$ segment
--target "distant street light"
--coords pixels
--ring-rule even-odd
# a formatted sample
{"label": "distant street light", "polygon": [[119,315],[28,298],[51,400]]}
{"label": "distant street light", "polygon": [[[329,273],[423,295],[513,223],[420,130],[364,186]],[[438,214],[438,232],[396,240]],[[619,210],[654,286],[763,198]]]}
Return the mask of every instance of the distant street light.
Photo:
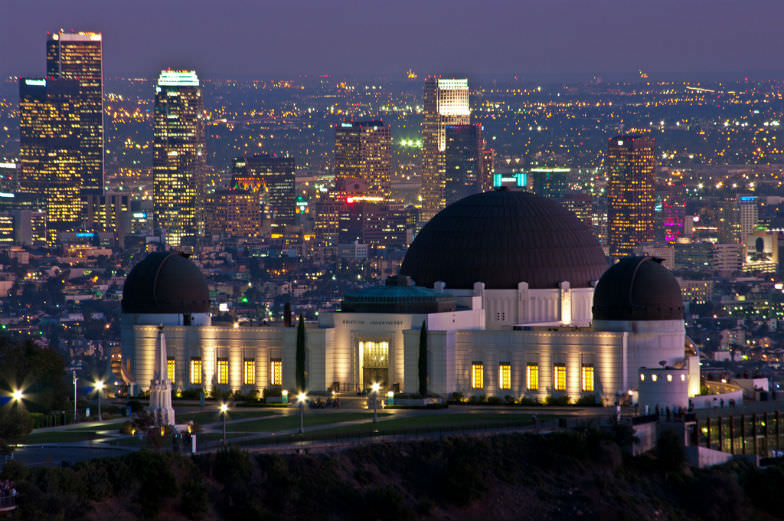
{"label": "distant street light", "polygon": [[18,403],[23,399],[24,395],[22,390],[17,389],[12,392],[12,401]]}
{"label": "distant street light", "polygon": [[373,397],[373,406],[374,412],[373,419],[373,423],[377,423],[378,421],[377,410],[377,400],[378,392],[381,386],[377,383],[373,383],[372,385]]}
{"label": "distant street light", "polygon": [[300,392],[297,396],[298,405],[299,407],[299,417],[300,421],[299,426],[299,434],[304,434],[304,404],[307,398],[306,393]]}
{"label": "distant street light", "polygon": [[101,380],[95,382],[94,386],[97,392],[98,396],[98,421],[102,421],[101,398],[101,393],[105,386],[104,382]]}
{"label": "distant street light", "polygon": [[77,374],[76,370],[73,370],[72,375],[74,390],[74,423],[78,423],[77,404],[77,383],[78,381]]}
{"label": "distant street light", "polygon": [[223,444],[225,447],[226,443],[226,418],[229,407],[226,403],[222,403],[220,406],[220,411],[223,416]]}

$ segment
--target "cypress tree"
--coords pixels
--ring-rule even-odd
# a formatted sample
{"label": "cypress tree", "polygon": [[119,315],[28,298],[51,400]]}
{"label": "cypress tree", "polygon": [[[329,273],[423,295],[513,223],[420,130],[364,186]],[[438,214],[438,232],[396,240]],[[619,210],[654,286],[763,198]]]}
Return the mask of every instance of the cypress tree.
{"label": "cypress tree", "polygon": [[303,316],[300,314],[297,328],[296,347],[296,386],[298,392],[304,392],[306,388],[306,382],[305,359],[306,354],[305,345],[305,325]]}
{"label": "cypress tree", "polygon": [[418,362],[419,390],[419,394],[424,397],[428,394],[427,383],[427,376],[428,372],[427,359],[427,328],[426,321],[423,321],[420,331],[419,351]]}

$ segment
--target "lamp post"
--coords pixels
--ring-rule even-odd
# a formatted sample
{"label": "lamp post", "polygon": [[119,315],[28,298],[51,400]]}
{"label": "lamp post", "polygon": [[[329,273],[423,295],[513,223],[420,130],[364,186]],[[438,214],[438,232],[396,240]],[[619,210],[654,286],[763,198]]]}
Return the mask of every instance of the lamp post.
{"label": "lamp post", "polygon": [[95,388],[97,392],[98,398],[98,421],[102,421],[101,397],[101,393],[105,386],[104,381],[100,380],[95,382]]}
{"label": "lamp post", "polygon": [[78,379],[76,375],[76,370],[73,370],[72,375],[74,390],[74,423],[78,423],[77,404],[77,385]]}
{"label": "lamp post", "polygon": [[377,400],[378,392],[381,386],[377,383],[373,383],[372,385],[373,397],[373,406],[374,412],[373,419],[373,423],[377,423],[378,421],[377,410]]}
{"label": "lamp post", "polygon": [[299,434],[304,434],[304,404],[307,398],[307,396],[304,392],[300,392],[297,396],[299,411]]}
{"label": "lamp post", "polygon": [[220,411],[223,417],[223,444],[225,447],[226,443],[226,418],[228,409],[228,405],[226,403],[222,403],[220,406]]}

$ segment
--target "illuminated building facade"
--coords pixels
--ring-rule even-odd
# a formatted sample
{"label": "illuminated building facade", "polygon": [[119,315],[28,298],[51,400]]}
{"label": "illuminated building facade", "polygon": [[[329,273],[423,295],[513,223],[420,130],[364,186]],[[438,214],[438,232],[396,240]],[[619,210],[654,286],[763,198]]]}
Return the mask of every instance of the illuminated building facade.
{"label": "illuminated building facade", "polygon": [[262,218],[258,195],[250,191],[236,188],[218,190],[207,194],[205,206],[205,233],[209,236],[217,236],[223,238],[234,238],[249,241],[260,238],[262,234]]}
{"label": "illuminated building facade", "polygon": [[464,125],[446,125],[445,130],[446,146],[444,151],[445,165],[445,204],[450,204],[470,195],[483,191],[483,187],[487,186],[489,173],[485,170],[483,130],[481,124],[468,124]]}
{"label": "illuminated building facade", "polygon": [[131,196],[126,192],[106,192],[102,193],[90,193],[85,195],[85,224],[88,229],[98,233],[112,233],[115,237],[115,244],[119,247],[124,247],[124,238],[130,231],[130,224]]}
{"label": "illuminated building facade", "polygon": [[557,199],[558,202],[568,209],[582,222],[588,226],[592,226],[593,222],[593,197],[589,194],[578,192],[570,192]]}
{"label": "illuminated building facade", "polygon": [[46,201],[48,243],[55,244],[58,233],[74,230],[79,227],[81,208],[80,191],[84,152],[80,139],[81,129],[79,102],[79,83],[75,80],[21,78],[19,83],[20,103],[20,158],[19,185],[22,192],[43,195]]}
{"label": "illuminated building facade", "polygon": [[275,157],[264,154],[253,154],[234,160],[232,186],[255,193],[259,196],[264,218],[272,235],[285,234],[285,227],[296,224],[296,198],[295,159],[287,157]]}
{"label": "illuminated building facade", "polygon": [[335,150],[335,178],[360,178],[366,182],[368,191],[365,195],[381,197],[388,200],[391,193],[391,141],[390,126],[380,121],[371,121],[367,122],[342,122],[336,127]]}
{"label": "illuminated building facade", "polygon": [[757,197],[750,195],[742,195],[737,198],[740,228],[740,234],[741,240],[745,243],[748,236],[754,232],[759,220],[759,210]]}
{"label": "illuminated building facade", "polygon": [[544,197],[561,198],[566,194],[569,188],[568,179],[567,177],[572,169],[566,168],[533,168],[528,172],[532,182],[533,193]]}
{"label": "illuminated building facade", "polygon": [[668,182],[659,184],[656,189],[656,234],[658,240],[662,240],[668,243],[673,243],[680,237],[684,236],[686,192],[684,184],[680,181],[674,182]]}
{"label": "illuminated building facade", "polygon": [[615,136],[609,140],[607,164],[608,243],[610,256],[616,258],[630,255],[639,244],[654,241],[655,171],[655,143],[652,137],[633,135]]}
{"label": "illuminated building facade", "polygon": [[204,178],[206,170],[206,150],[203,101],[199,80],[195,71],[183,71],[163,70],[156,85],[153,140],[154,212],[155,230],[165,236],[166,244],[177,246],[186,238],[195,238],[203,229],[203,215]]}
{"label": "illuminated building facade", "polygon": [[[609,268],[598,244],[588,228],[557,203],[524,192],[502,191],[476,195],[450,206],[429,222],[407,252],[402,271],[412,274],[390,277],[383,286],[366,288],[345,295],[339,312],[320,312],[317,326],[306,327],[305,340],[308,391],[357,392],[379,382],[384,390],[415,393],[419,384],[419,345],[422,323],[427,323],[428,390],[445,397],[451,394],[526,397],[540,402],[552,397],[611,404],[621,396],[636,396],[642,368],[679,367],[685,384],[676,398],[682,402],[699,392],[699,359],[686,345],[681,291],[674,276],[653,257],[629,257]],[[295,387],[296,327],[231,327],[212,325],[209,313],[209,289],[196,264],[176,254],[153,253],[130,272],[123,291],[122,354],[130,376],[143,391],[154,366],[157,327],[164,325],[176,388],[243,392],[291,389]],[[464,211],[473,209],[478,221],[467,227]],[[425,282],[416,286],[414,276]]]}
{"label": "illuminated building facade", "polygon": [[446,125],[470,125],[470,109],[468,80],[432,77],[425,80],[423,110],[421,131],[422,135],[422,160],[421,183],[422,206],[421,219],[426,222],[446,205],[446,157]]}
{"label": "illuminated building facade", "polygon": [[80,173],[81,190],[85,193],[101,193],[104,188],[104,137],[103,104],[102,47],[102,34],[89,32],[69,33],[62,31],[48,34],[47,45],[47,78],[76,80],[78,84],[77,103],[79,115],[79,144],[82,154]]}

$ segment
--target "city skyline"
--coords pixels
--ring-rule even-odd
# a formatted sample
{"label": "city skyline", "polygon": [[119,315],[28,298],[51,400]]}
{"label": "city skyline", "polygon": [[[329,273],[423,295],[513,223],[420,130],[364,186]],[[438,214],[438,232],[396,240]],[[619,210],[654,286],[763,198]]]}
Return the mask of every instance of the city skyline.
{"label": "city skyline", "polygon": [[[438,71],[447,74],[517,74],[522,77],[550,75],[636,74],[638,70],[661,74],[751,73],[755,71],[784,71],[778,64],[777,50],[784,46],[784,38],[775,25],[776,16],[759,16],[783,12],[781,5],[773,0],[763,0],[749,4],[700,0],[686,4],[667,0],[643,5],[611,0],[587,4],[572,2],[518,2],[514,3],[458,1],[445,10],[443,1],[420,5],[404,0],[392,6],[370,6],[351,0],[332,2],[328,7],[309,1],[249,5],[235,2],[228,6],[192,1],[185,10],[180,0],[160,6],[146,0],[133,6],[110,6],[90,0],[75,9],[68,4],[48,1],[32,3],[6,2],[0,9],[0,44],[4,75],[30,75],[37,72],[30,67],[46,52],[38,35],[63,28],[101,32],[105,35],[106,76],[127,74],[153,77],[157,70],[173,66],[197,69],[204,76],[347,73],[396,75],[412,67],[417,71]],[[372,26],[377,36],[361,46],[355,45],[355,31]],[[154,9],[177,14],[178,23],[172,25],[168,16],[152,18],[146,15]],[[471,38],[452,39],[451,34],[472,34]]]}

